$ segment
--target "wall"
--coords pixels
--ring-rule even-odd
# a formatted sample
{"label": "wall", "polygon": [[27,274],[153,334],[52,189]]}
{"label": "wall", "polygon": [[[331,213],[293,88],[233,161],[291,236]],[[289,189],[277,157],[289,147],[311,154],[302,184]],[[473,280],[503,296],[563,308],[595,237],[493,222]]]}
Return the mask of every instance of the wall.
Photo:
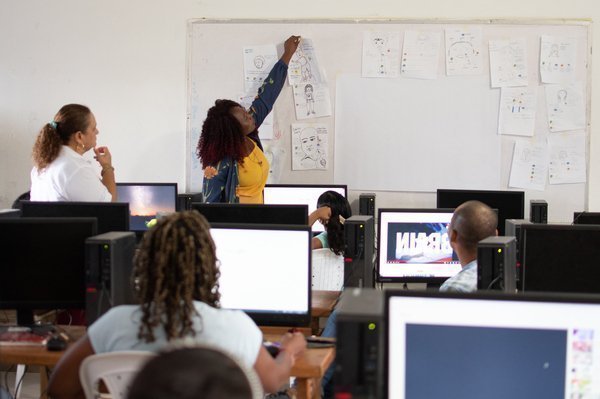
{"label": "wall", "polygon": [[[242,0],[150,1],[135,0],[123,1],[34,0],[0,2],[0,159],[0,208],[8,207],[18,194],[28,190],[31,146],[40,127],[50,120],[61,105],[70,102],[79,102],[89,105],[95,113],[100,131],[99,144],[108,145],[112,152],[118,181],[177,181],[183,188],[185,179],[186,115],[186,21],[191,18],[409,18],[424,19],[433,18],[454,19],[477,18],[587,18],[600,21],[600,4],[595,0],[554,1],[540,0],[521,1],[471,0],[444,1],[440,0],[380,1],[345,0],[341,11],[340,2],[307,0],[294,7],[288,2],[272,0],[252,3]],[[594,122],[598,120],[600,109],[593,106],[600,91],[600,82],[593,80],[590,182],[594,181],[600,173],[600,142]],[[433,206],[430,194],[399,194],[381,192],[377,197],[378,206],[398,204]],[[590,184],[587,197],[589,210],[600,210],[600,188]],[[594,55],[592,76],[600,69],[598,56]],[[600,43],[600,30],[595,30],[592,43]]]}

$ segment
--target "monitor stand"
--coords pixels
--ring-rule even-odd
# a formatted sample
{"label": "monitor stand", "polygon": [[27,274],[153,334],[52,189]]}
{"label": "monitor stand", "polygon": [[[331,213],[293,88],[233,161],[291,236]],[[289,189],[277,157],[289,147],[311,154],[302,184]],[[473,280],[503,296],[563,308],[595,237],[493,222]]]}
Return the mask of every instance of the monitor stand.
{"label": "monitor stand", "polygon": [[440,286],[441,288],[442,283],[437,283],[439,282],[433,283],[434,282],[430,282],[426,284],[426,289],[429,290],[435,291],[439,291]]}

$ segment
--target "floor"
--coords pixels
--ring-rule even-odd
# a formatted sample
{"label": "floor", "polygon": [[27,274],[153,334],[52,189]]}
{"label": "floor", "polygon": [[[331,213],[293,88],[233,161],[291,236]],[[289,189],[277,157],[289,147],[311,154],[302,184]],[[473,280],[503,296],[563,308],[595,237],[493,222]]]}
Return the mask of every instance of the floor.
{"label": "floor", "polygon": [[[39,373],[35,372],[27,372],[24,377],[22,384],[21,393],[19,399],[37,399],[40,397],[39,384],[40,378]],[[8,389],[10,394],[14,396],[15,376],[15,372],[13,371],[5,372],[7,371],[0,371],[0,386],[6,389],[8,383]]]}

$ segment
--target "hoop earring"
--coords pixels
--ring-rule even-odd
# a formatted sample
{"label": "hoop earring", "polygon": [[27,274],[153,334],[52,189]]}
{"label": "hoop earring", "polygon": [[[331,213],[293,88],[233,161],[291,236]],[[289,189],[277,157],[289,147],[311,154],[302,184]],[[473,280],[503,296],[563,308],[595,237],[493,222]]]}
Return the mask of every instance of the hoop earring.
{"label": "hoop earring", "polygon": [[85,151],[85,147],[83,143],[81,143],[81,148],[84,152]]}

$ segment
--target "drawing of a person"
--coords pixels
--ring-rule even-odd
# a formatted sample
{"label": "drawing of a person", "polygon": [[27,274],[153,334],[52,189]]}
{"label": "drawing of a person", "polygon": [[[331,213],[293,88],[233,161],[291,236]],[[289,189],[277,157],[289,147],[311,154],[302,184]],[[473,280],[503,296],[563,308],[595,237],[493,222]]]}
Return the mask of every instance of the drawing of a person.
{"label": "drawing of a person", "polygon": [[386,42],[385,38],[381,37],[374,37],[372,40],[373,45],[379,55],[379,59],[378,72],[379,74],[384,75],[387,73],[386,68],[386,58],[387,56],[385,46],[386,46]]}
{"label": "drawing of a person", "polygon": [[298,63],[300,64],[302,82],[308,82],[312,81],[313,76],[312,75],[311,66],[309,61],[307,57],[303,55],[300,55],[298,59]]}
{"label": "drawing of a person", "polygon": [[564,109],[567,105],[567,90],[563,89],[561,89],[557,91],[557,102],[554,111],[558,113],[562,113]]}
{"label": "drawing of a person", "polygon": [[304,93],[306,101],[307,112],[307,116],[311,114],[315,114],[314,107],[315,99],[314,101],[313,86],[310,84],[306,84],[304,88]]}

